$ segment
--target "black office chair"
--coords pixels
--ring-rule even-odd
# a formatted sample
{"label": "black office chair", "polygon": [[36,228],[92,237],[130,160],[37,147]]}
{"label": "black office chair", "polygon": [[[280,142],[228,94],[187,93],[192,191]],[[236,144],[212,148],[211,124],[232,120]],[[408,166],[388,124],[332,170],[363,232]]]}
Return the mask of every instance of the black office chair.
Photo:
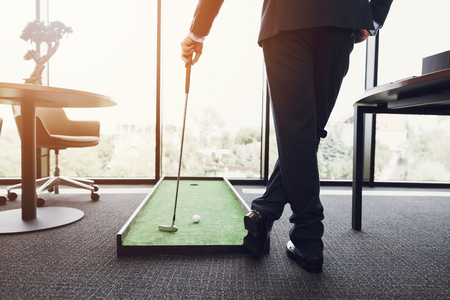
{"label": "black office chair", "polygon": [[[6,203],[7,199],[5,196],[0,196],[0,205],[2,205]],[[0,134],[1,132],[1,131],[3,120],[4,119],[0,118]]]}
{"label": "black office chair", "polygon": [[[74,147],[89,147],[98,145],[100,138],[100,123],[97,121],[75,121],[68,118],[63,108],[52,108],[36,107],[36,144],[38,148],[48,148],[55,151],[55,167],[53,176],[44,178],[37,179],[36,183],[39,187],[36,192],[38,196],[37,201],[37,206],[44,206],[45,200],[38,197],[40,193],[45,190],[59,194],[59,185],[63,185],[86,189],[91,191],[91,200],[96,201],[101,197],[96,193],[99,189],[92,180],[60,176],[60,171],[58,165],[58,160],[59,150]],[[21,133],[21,123],[20,106],[12,106],[15,120],[20,135]],[[17,184],[12,186],[7,187],[8,199],[14,201],[18,195],[10,190],[21,188],[21,184]]]}

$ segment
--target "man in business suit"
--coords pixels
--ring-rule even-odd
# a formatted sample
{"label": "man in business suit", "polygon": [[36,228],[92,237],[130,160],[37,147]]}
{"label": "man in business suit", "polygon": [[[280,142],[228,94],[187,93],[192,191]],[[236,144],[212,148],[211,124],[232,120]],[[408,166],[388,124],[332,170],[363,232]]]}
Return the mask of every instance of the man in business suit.
{"label": "man in business suit", "polygon": [[[386,19],[392,0],[298,0],[265,0],[263,6],[260,32],[258,42],[263,50],[270,91],[279,157],[269,181],[265,193],[259,198],[252,201],[252,210],[244,219],[245,228],[249,231],[243,243],[256,258],[262,257],[268,241],[273,222],[281,217],[285,204],[289,203],[293,212],[290,218],[292,225],[286,250],[289,257],[297,261],[304,270],[314,273],[322,272],[323,261],[323,208],[319,198],[319,176],[317,162],[317,152],[320,139],[326,137],[325,126],[336,101],[342,81],[348,71],[349,57],[355,43],[361,42],[377,32]],[[201,56],[204,38],[208,34],[224,0],[199,0],[190,29],[190,33],[182,42],[182,59],[188,64],[188,58],[194,54],[192,64],[196,63]]]}

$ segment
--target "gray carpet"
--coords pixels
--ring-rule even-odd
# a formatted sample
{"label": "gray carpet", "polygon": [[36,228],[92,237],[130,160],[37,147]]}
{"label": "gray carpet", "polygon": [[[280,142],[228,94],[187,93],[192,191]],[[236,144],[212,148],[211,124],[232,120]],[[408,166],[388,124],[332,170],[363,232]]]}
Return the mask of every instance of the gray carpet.
{"label": "gray carpet", "polygon": [[[100,186],[101,199],[97,202],[90,201],[88,194],[74,194],[46,195],[46,206],[63,206],[81,209],[86,214],[80,221],[60,228],[25,234],[0,235],[0,299],[450,299],[450,197],[446,195],[434,195],[415,193],[413,197],[394,194],[399,190],[376,190],[384,193],[363,196],[363,231],[357,232],[350,229],[351,203],[350,189],[323,188],[322,202],[325,208],[325,261],[323,273],[314,275],[305,272],[284,254],[288,235],[290,210],[287,206],[284,215],[273,227],[271,253],[258,262],[246,254],[154,256],[148,257],[116,257],[115,235],[143,199],[148,188],[113,191],[111,186]],[[261,187],[236,186],[247,202],[261,194]],[[19,199],[0,206],[0,211],[21,207]]]}

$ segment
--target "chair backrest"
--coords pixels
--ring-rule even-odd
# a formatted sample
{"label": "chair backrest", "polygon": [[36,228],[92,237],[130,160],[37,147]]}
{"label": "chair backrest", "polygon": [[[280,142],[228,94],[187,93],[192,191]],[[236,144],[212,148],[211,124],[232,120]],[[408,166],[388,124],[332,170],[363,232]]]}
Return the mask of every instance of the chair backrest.
{"label": "chair backrest", "polygon": [[[36,107],[36,117],[41,120],[45,127],[51,135],[65,134],[64,130],[65,130],[70,122],[63,108],[54,108],[40,107]],[[12,107],[14,115],[16,122],[21,113],[20,110],[20,106],[14,104]]]}
{"label": "chair backrest", "polygon": [[[38,147],[54,149],[64,149],[68,147],[89,147],[97,145],[99,143],[100,135],[100,121],[79,121],[69,120],[63,108],[48,108],[36,107],[36,143]],[[19,135],[22,136],[22,121],[21,117],[20,106],[14,105],[12,108]]]}

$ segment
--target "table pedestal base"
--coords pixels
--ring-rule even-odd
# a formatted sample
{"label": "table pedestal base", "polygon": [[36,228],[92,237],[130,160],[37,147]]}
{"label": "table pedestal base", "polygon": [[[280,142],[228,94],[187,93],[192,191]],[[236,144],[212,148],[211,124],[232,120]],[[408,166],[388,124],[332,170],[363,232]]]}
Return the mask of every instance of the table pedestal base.
{"label": "table pedestal base", "polygon": [[0,234],[6,234],[30,232],[48,229],[63,226],[78,221],[84,216],[84,212],[78,209],[63,207],[41,207],[37,209],[37,217],[34,219],[26,221],[22,220],[22,209],[14,209],[0,212]]}

